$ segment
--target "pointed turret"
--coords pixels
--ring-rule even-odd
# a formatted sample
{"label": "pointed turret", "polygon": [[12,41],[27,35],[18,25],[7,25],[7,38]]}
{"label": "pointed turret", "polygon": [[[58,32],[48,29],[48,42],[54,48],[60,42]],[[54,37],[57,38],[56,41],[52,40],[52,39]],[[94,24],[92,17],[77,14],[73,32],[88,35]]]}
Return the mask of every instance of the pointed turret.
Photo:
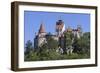
{"label": "pointed turret", "polygon": [[40,25],[39,33],[45,33],[45,29],[43,23]]}

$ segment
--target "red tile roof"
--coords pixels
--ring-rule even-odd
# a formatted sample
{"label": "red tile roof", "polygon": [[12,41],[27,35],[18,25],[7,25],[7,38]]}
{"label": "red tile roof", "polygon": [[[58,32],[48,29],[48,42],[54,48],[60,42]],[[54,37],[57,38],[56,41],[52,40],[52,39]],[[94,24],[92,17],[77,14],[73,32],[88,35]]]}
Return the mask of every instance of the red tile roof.
{"label": "red tile roof", "polygon": [[39,33],[45,33],[44,25],[42,23],[40,26]]}

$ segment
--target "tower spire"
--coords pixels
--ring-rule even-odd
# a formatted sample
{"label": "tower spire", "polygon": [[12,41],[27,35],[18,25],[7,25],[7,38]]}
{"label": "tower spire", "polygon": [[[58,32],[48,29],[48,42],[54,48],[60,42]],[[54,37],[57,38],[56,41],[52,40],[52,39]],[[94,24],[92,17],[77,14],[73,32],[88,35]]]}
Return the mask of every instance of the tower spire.
{"label": "tower spire", "polygon": [[39,33],[45,33],[45,29],[43,23],[44,22],[41,22],[40,29],[39,28]]}

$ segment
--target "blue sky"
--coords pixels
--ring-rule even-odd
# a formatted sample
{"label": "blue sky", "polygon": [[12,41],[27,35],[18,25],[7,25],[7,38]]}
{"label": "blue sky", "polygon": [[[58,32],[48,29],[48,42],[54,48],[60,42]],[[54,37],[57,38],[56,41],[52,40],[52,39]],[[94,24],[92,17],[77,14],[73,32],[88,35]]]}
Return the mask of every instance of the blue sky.
{"label": "blue sky", "polygon": [[32,11],[24,11],[24,39],[25,43],[29,40],[31,40],[34,44],[34,40],[33,42],[35,35],[36,32],[37,34],[40,27],[41,23],[43,23],[45,27],[46,32],[56,33],[55,32],[55,27],[56,23],[59,19],[63,20],[66,27],[70,26],[72,28],[77,28],[77,25],[81,25],[83,30],[83,32],[89,32],[90,30],[90,14],[76,13],[68,13],[54,12],[40,12],[34,11],[36,12]]}

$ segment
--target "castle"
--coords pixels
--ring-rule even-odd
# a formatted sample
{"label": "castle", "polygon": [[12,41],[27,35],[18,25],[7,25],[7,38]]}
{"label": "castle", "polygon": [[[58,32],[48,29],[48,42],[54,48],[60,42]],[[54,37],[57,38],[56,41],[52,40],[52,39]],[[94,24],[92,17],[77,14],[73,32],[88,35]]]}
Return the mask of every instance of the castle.
{"label": "castle", "polygon": [[[61,48],[65,47],[64,46],[64,32],[68,33],[66,32],[72,32],[74,36],[77,36],[75,37],[80,38],[83,34],[82,29],[80,25],[78,25],[76,29],[72,29],[71,27],[65,28],[65,24],[64,24],[63,20],[58,20],[56,23],[55,33],[56,32],[55,34],[49,34],[45,31],[45,27],[44,27],[43,23],[41,24],[37,35],[35,36],[34,41],[34,48],[37,48],[41,46],[48,41],[46,41],[46,40],[48,36],[51,36],[53,39],[58,41]],[[60,48],[60,50],[61,50],[61,49]],[[71,51],[72,51],[72,50],[71,49]]]}

